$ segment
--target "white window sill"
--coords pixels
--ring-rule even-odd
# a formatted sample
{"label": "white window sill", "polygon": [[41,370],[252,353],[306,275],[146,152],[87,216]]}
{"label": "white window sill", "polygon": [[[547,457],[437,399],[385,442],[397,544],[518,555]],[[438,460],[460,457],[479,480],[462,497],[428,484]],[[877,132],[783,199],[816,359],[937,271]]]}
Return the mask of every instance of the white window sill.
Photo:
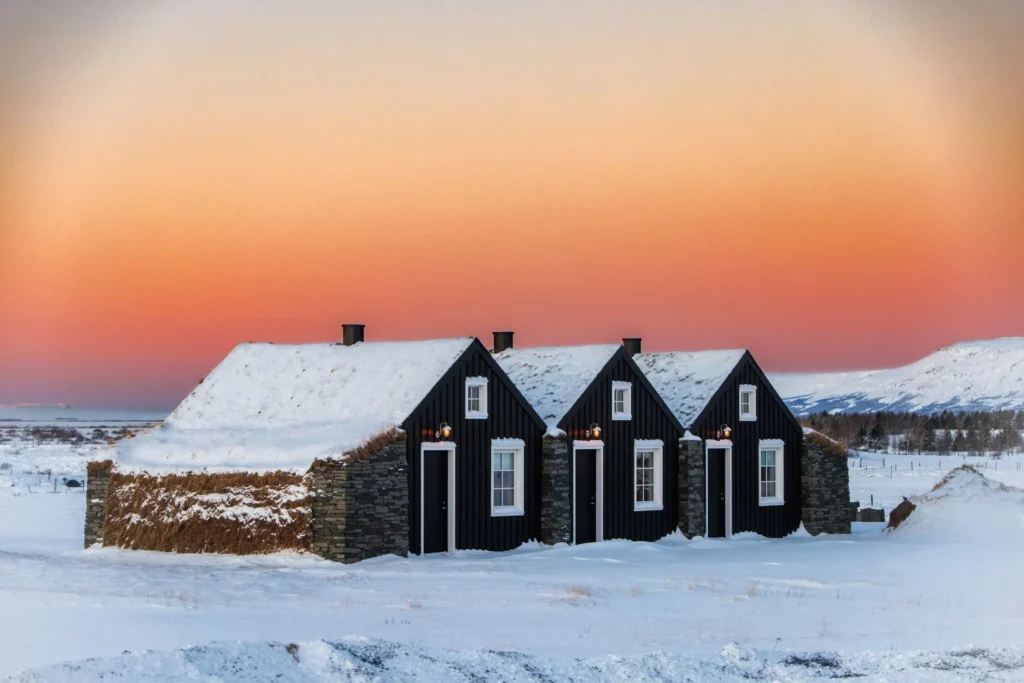
{"label": "white window sill", "polygon": [[489,415],[485,412],[475,411],[468,411],[466,414],[465,419],[474,419],[472,420],[481,419],[487,419]]}
{"label": "white window sill", "polygon": [[492,506],[491,517],[523,516],[525,514],[523,509],[519,508],[506,507],[494,508]]}
{"label": "white window sill", "polygon": [[634,511],[659,511],[663,510],[663,504],[659,503],[647,502],[640,503],[634,503]]}
{"label": "white window sill", "polygon": [[632,419],[631,414],[627,413],[613,413],[612,418],[613,421],[627,421]]}
{"label": "white window sill", "polygon": [[774,506],[781,506],[785,504],[783,499],[776,498],[762,498],[759,500],[759,504],[761,507]]}
{"label": "white window sill", "polygon": [[756,415],[741,415],[739,419],[742,422],[755,422],[757,419]]}

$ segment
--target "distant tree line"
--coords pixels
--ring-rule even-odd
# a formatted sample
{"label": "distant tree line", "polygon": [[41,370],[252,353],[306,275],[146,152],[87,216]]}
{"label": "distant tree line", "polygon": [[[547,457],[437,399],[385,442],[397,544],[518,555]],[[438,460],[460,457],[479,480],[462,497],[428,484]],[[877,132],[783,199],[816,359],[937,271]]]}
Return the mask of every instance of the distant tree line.
{"label": "distant tree line", "polygon": [[808,416],[801,420],[802,424],[823,433],[851,449],[910,454],[936,454],[965,453],[971,455],[1017,453],[1024,449],[1024,412],[1004,411],[969,412],[942,411],[935,413],[900,413],[892,412],[837,414],[822,413]]}

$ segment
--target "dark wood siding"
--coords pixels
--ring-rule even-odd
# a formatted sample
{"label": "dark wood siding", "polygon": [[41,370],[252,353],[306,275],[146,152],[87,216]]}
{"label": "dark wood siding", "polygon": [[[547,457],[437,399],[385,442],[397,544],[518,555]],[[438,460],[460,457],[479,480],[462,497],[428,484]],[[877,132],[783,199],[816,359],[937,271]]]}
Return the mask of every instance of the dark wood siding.
{"label": "dark wood siding", "polygon": [[[682,436],[676,422],[624,351],[620,349],[560,424],[569,437],[569,457],[572,457],[572,440],[586,439],[585,433],[594,422],[602,428],[601,439],[604,443],[604,503],[603,510],[605,539],[619,538],[642,541],[655,541],[677,529],[678,508],[678,439]],[[663,510],[634,511],[634,443],[636,439],[647,440],[661,439],[664,443],[663,460]],[[623,381],[632,383],[632,420],[612,421],[612,381]]]}
{"label": "dark wood siding", "polygon": [[[703,439],[713,439],[715,431],[724,423],[732,428],[733,456],[733,533],[752,531],[768,537],[782,537],[797,530],[800,523],[801,470],[800,466],[802,431],[775,392],[769,388],[768,380],[748,353],[727,380],[694,425],[692,431]],[[759,502],[759,441],[763,439],[781,439],[785,442],[784,453],[784,505],[760,507]],[[739,389],[742,384],[757,385],[757,421],[744,422],[739,421]]]}
{"label": "dark wood siding", "polygon": [[[402,426],[408,435],[410,552],[420,553],[420,533],[420,446],[425,441],[434,441],[433,433],[441,422],[447,422],[453,429],[451,441],[456,444],[456,549],[508,550],[539,537],[540,447],[543,426],[521,398],[481,344],[477,340],[442,379]],[[491,493],[490,470],[492,439],[516,438],[524,440],[524,516],[491,517]],[[465,420],[464,389],[466,377],[488,377],[488,419]]]}

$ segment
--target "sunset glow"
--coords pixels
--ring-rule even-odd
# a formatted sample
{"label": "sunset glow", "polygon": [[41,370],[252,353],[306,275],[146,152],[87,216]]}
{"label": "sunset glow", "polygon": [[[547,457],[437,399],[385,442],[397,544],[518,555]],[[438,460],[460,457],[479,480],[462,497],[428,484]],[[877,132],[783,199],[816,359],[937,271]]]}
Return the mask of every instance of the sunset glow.
{"label": "sunset glow", "polygon": [[368,340],[477,335],[513,328],[517,345],[604,342],[640,335],[649,350],[747,347],[771,371],[880,367],[907,362],[957,340],[1024,334],[1024,27],[1011,6],[907,5],[799,2],[790,4],[448,3],[426,10],[371,4],[213,6],[193,0],[57,17],[14,11],[0,40],[0,208],[0,403],[64,401],[76,405],[171,407],[234,345],[246,340],[317,341],[338,338],[342,321],[366,323]]}

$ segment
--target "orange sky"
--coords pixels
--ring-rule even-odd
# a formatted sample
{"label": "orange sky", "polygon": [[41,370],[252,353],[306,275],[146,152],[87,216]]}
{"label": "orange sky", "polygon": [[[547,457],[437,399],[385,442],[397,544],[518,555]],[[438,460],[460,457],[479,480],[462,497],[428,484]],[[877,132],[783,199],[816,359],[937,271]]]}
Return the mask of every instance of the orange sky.
{"label": "orange sky", "polygon": [[817,3],[526,3],[445,2],[409,8],[350,4],[212,6],[196,1],[42,9],[0,1],[0,239],[0,403],[37,401],[107,406],[170,407],[236,343],[247,340],[303,341],[333,339],[342,320],[365,322],[370,339],[489,333],[494,328],[514,328],[518,345],[612,340],[642,334],[647,349],[749,347],[769,371],[872,367],[905,363],[949,342],[1024,332],[1024,12],[1009,3]]}

